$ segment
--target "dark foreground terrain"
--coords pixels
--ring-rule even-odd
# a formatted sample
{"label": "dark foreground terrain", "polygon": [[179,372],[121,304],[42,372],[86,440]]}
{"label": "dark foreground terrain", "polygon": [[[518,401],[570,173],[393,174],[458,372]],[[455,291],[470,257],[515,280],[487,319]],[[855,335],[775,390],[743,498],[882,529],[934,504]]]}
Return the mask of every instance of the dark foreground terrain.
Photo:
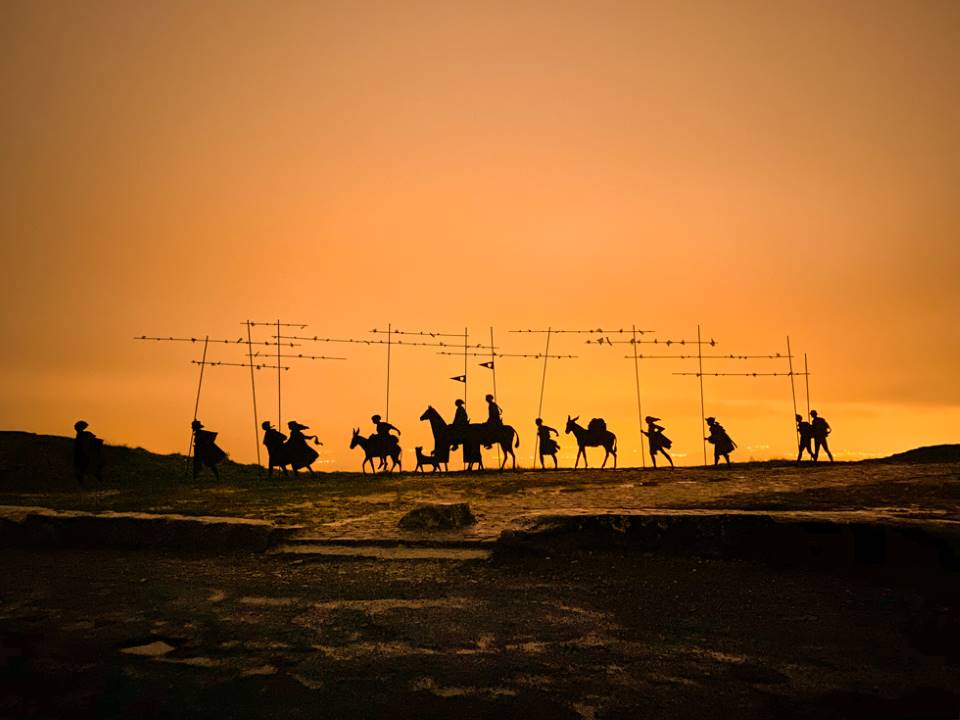
{"label": "dark foreground terrain", "polygon": [[[933,463],[862,463],[806,468],[772,464],[708,470],[531,473],[374,478],[345,475],[267,482],[237,465],[223,483],[171,481],[166,464],[181,462],[130,450],[122,472],[98,486],[75,488],[55,455],[50,476],[26,472],[30,440],[17,433],[14,451],[3,452],[0,524],[3,565],[0,583],[0,718],[180,718],[185,717],[456,718],[960,718],[960,483],[955,462],[938,455]],[[202,541],[208,531],[191,524],[197,547],[170,547],[171,535],[193,515],[232,515],[279,529],[265,552],[242,549]],[[478,523],[437,533],[398,528],[399,517],[420,502],[469,502]],[[31,526],[26,505],[94,513],[82,516],[48,512]]]}
{"label": "dark foreground terrain", "polygon": [[960,593],[956,576],[923,576],[859,569],[827,572],[765,567],[733,561],[602,552],[484,561],[295,560],[265,555],[181,556],[151,552],[41,552],[6,551],[0,623],[4,691],[0,712],[6,717],[135,717],[682,718],[955,718],[960,710],[958,624]]}

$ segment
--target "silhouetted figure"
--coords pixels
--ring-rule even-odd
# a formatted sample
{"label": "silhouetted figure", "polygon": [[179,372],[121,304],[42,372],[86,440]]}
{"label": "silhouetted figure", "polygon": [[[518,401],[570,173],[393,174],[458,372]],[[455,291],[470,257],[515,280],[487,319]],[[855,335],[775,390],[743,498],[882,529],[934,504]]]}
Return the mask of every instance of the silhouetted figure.
{"label": "silhouetted figure", "polygon": [[80,420],[75,423],[74,428],[76,432],[74,447],[74,466],[75,476],[79,484],[83,485],[84,477],[89,471],[98,481],[102,480],[102,453],[103,441],[85,428],[89,427],[86,421]]}
{"label": "silhouetted figure", "polygon": [[[486,424],[489,429],[493,431],[503,426],[502,415],[502,410],[495,401],[493,394],[486,394],[485,399],[488,404],[488,416]],[[492,446],[492,442],[485,442],[484,447],[489,450]]]}
{"label": "silhouetted figure", "polygon": [[280,468],[285,476],[288,474],[286,466],[290,463],[286,457],[285,444],[287,436],[273,427],[269,421],[265,421],[260,425],[264,431],[263,442],[267,449],[268,453],[268,478],[271,477],[274,467]]}
{"label": "silhouetted figure", "polygon": [[723,427],[714,417],[709,417],[705,419],[709,429],[709,435],[705,439],[714,446],[714,465],[718,465],[721,456],[725,458],[728,464],[730,464],[729,453],[736,449],[736,443],[732,440]]}
{"label": "silhouetted figure", "polygon": [[301,424],[292,419],[288,424],[290,436],[285,445],[283,450],[285,458],[296,475],[299,469],[305,467],[314,475],[312,464],[319,457],[319,453],[307,444],[307,439],[312,439],[315,445],[322,445],[317,436],[313,435],[305,435],[302,431],[310,427]]}
{"label": "silhouetted figure", "polygon": [[456,408],[454,417],[451,426],[454,427],[464,427],[469,425],[470,421],[466,410],[464,401],[461,399],[456,399],[455,404]]}
{"label": "silhouetted figure", "polygon": [[670,463],[671,467],[675,466],[672,459],[666,451],[672,446],[672,442],[664,433],[665,427],[655,424],[661,419],[650,416],[646,416],[647,430],[642,432],[648,439],[650,455],[654,469],[656,466],[656,456],[658,452],[662,453]]}
{"label": "silhouetted figure", "polygon": [[559,432],[555,429],[544,424],[541,418],[536,418],[535,422],[539,441],[539,455],[542,468],[545,468],[544,460],[544,456],[551,456],[553,460],[555,469],[558,467],[557,459],[556,455],[559,448],[558,442],[551,437],[551,433],[558,436]]}
{"label": "silhouetted figure", "polygon": [[819,416],[816,410],[810,410],[811,422],[811,426],[814,443],[813,461],[817,463],[821,447],[826,452],[831,462],[835,461],[828,446],[827,437],[832,431],[828,422],[823,418]]}
{"label": "silhouetted figure", "polygon": [[466,434],[470,423],[463,399],[457,399],[455,402],[456,410],[453,420],[449,426],[451,441],[451,450],[456,451]]}
{"label": "silhouetted figure", "polygon": [[796,414],[795,416],[799,438],[799,446],[797,460],[798,465],[801,462],[803,451],[806,450],[812,460],[814,457],[814,452],[811,445],[813,438],[813,430],[811,424],[803,419],[800,414]]}
{"label": "silhouetted figure", "polygon": [[[390,455],[393,447],[399,448],[399,440],[400,430],[388,422],[382,420],[380,414],[374,414],[371,419],[375,426],[375,434],[369,439],[376,444],[376,447],[382,448],[384,452],[378,455],[381,459],[381,464],[380,469],[384,469],[386,462],[386,457]],[[391,434],[392,430],[396,432],[396,436]]]}
{"label": "silhouetted figure", "polygon": [[199,420],[193,420],[191,424],[194,434],[193,478],[196,479],[199,475],[202,466],[206,466],[211,469],[217,480],[221,479],[216,465],[226,457],[226,453],[215,443],[218,433],[206,430]]}
{"label": "silhouetted figure", "polygon": [[419,418],[430,422],[435,444],[434,457],[445,465],[449,460],[450,448],[458,444],[463,444],[463,458],[467,471],[472,470],[474,464],[478,464],[480,469],[484,469],[480,449],[482,444],[498,444],[503,452],[500,470],[504,468],[508,458],[512,459],[512,467],[516,467],[514,448],[520,445],[519,435],[512,426],[500,424],[499,426],[492,428],[486,424],[471,423],[465,428],[456,428],[446,423],[435,408],[429,406]]}
{"label": "silhouetted figure", "polygon": [[579,416],[572,418],[568,415],[565,431],[568,434],[573,433],[578,444],[578,453],[575,462],[575,469],[578,465],[579,459],[583,457],[586,469],[588,467],[585,447],[603,446],[606,452],[601,468],[605,467],[608,457],[612,454],[614,459],[612,467],[616,468],[617,462],[616,438],[615,434],[606,429],[606,422],[601,418],[593,418],[586,429],[577,423]]}
{"label": "silhouetted figure", "polygon": [[377,469],[372,459],[376,458],[380,459],[380,469],[385,468],[387,456],[391,458],[393,462],[390,471],[398,468],[402,469],[400,458],[401,450],[396,437],[387,435],[393,441],[390,447],[384,447],[376,434],[366,437],[360,434],[359,427],[352,430],[351,449],[359,446],[363,449],[365,456],[362,466],[362,471],[366,473],[366,466],[369,461],[372,473],[376,473]]}

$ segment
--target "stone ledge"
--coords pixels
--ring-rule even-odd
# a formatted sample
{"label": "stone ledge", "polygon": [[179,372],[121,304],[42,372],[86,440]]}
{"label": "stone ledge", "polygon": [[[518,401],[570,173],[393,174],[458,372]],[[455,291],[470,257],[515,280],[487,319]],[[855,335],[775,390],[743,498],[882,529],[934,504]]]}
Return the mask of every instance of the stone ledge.
{"label": "stone ledge", "polygon": [[269,521],[245,518],[142,513],[59,511],[41,507],[0,506],[0,546],[19,547],[118,549],[169,549],[200,552],[231,550],[261,552],[282,541],[299,528],[282,528]]}

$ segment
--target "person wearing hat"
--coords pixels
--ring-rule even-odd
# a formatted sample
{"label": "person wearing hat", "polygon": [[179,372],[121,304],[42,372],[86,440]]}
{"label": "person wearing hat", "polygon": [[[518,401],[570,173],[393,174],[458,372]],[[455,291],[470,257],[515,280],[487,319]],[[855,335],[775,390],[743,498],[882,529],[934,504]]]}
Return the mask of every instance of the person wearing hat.
{"label": "person wearing hat", "polygon": [[551,437],[551,433],[558,436],[559,434],[557,430],[544,424],[542,418],[536,418],[535,423],[537,427],[537,431],[539,443],[539,455],[541,463],[541,467],[545,469],[544,458],[545,454],[551,456],[553,460],[555,469],[558,467],[556,454],[559,448],[558,442]]}
{"label": "person wearing hat", "polygon": [[797,460],[798,465],[801,461],[804,450],[806,450],[811,459],[815,459],[814,452],[811,446],[813,438],[813,432],[811,424],[803,419],[802,415],[796,413],[795,418],[797,424],[797,428],[799,441],[799,446]]}
{"label": "person wearing hat", "polygon": [[713,417],[709,417],[705,419],[709,429],[709,435],[705,439],[714,446],[714,452],[715,466],[718,465],[720,457],[723,456],[729,466],[730,462],[729,453],[735,449],[736,445],[719,422]]}
{"label": "person wearing hat", "polygon": [[194,436],[193,479],[197,478],[203,465],[211,469],[217,480],[221,479],[216,465],[226,457],[226,453],[215,443],[218,433],[202,429],[203,425],[198,419],[194,419],[191,424]]}
{"label": "person wearing hat", "polygon": [[653,466],[656,468],[656,456],[658,452],[662,453],[670,463],[671,467],[675,466],[672,459],[666,451],[672,446],[672,442],[664,433],[665,428],[657,424],[660,418],[650,416],[646,416],[647,430],[641,432],[648,437],[649,449]]}
{"label": "person wearing hat", "polygon": [[280,468],[285,476],[288,474],[286,465],[290,462],[285,458],[284,447],[287,436],[272,426],[269,421],[265,421],[260,425],[264,431],[263,442],[267,449],[268,453],[268,478],[271,477],[273,468],[276,467]]}
{"label": "person wearing hat", "polygon": [[827,454],[831,463],[834,461],[832,454],[828,446],[827,437],[832,431],[828,422],[823,418],[819,416],[816,410],[810,410],[811,422],[811,428],[814,444],[814,450],[813,457],[814,463],[818,461],[819,454],[821,447]]}
{"label": "person wearing hat", "polygon": [[76,436],[74,446],[74,466],[75,476],[79,484],[83,484],[84,478],[88,471],[99,481],[102,480],[102,451],[103,441],[87,430],[88,424],[85,420],[79,420],[74,425]]}
{"label": "person wearing hat", "polygon": [[305,435],[302,431],[310,428],[291,419],[288,424],[290,436],[284,447],[284,457],[291,466],[295,475],[300,468],[306,467],[310,472],[312,477],[315,474],[311,464],[319,458],[319,453],[308,445],[307,440],[312,439],[316,445],[322,445],[317,436],[313,435]]}

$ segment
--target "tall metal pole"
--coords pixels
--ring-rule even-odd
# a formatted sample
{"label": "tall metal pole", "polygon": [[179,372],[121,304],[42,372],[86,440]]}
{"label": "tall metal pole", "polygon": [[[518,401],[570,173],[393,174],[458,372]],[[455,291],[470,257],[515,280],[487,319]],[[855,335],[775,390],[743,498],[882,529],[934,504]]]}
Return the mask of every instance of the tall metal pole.
{"label": "tall metal pole", "polygon": [[278,427],[282,427],[282,413],[281,390],[281,357],[280,353],[281,349],[280,330],[280,321],[278,318],[277,323],[277,365],[278,375],[277,379],[278,383]]}
{"label": "tall metal pole", "polygon": [[[202,387],[209,336],[205,337],[200,369],[197,393],[195,402],[195,406],[193,416],[193,421],[197,420],[200,396]],[[187,468],[189,476],[190,462],[193,453],[194,439],[194,432],[191,426],[191,431],[187,456]]]}
{"label": "tall metal pole", "polygon": [[700,434],[702,438],[703,452],[703,460],[705,467],[707,464],[706,441],[703,435],[705,422],[704,397],[703,383],[702,360],[701,327],[698,323],[697,330],[698,366],[698,375],[700,390],[701,420],[700,429]]}
{"label": "tall metal pole", "polygon": [[262,470],[260,452],[259,425],[257,408],[254,366],[252,348],[251,324],[249,320],[246,323],[247,327],[248,341],[248,358],[250,366],[250,371],[252,395],[252,400],[254,420],[255,440],[256,455],[258,467]]}
{"label": "tall metal pole", "polygon": [[389,423],[390,390],[391,355],[392,337],[392,325],[388,322],[387,341],[387,357],[386,380],[386,396],[385,421]]}
{"label": "tall metal pole", "polygon": [[793,423],[799,447],[800,436],[799,438],[799,428],[795,420],[797,413],[796,398],[791,348],[790,337],[786,336],[787,348],[787,352],[789,364],[789,372],[791,388],[793,409],[794,415]]}
{"label": "tall metal pole", "polygon": [[463,394],[463,398],[465,406],[467,402],[467,357],[468,347],[467,349],[468,341],[468,328],[464,327],[464,342],[463,353],[464,371]]}
{"label": "tall metal pole", "polygon": [[[490,354],[491,370],[493,374],[493,393],[495,398],[499,398],[497,391],[496,376],[496,368],[494,344],[494,330],[492,326],[490,328]],[[501,452],[499,443],[496,444],[498,460],[498,467],[501,461]]]}
{"label": "tall metal pole", "polygon": [[633,356],[635,367],[635,375],[636,393],[638,409],[638,415],[640,431],[640,451],[642,468],[645,468],[645,455],[643,451],[643,417],[640,390],[639,377],[639,369],[636,336],[636,329],[635,324],[632,327]]}
{"label": "tall metal pole", "polygon": [[806,388],[806,400],[807,418],[811,417],[810,416],[810,401],[809,378],[809,374],[807,358],[807,354],[805,351],[804,356],[804,372]]}
{"label": "tall metal pole", "polygon": [[[551,333],[551,329],[549,326],[546,335],[546,340],[544,356],[544,362],[542,374],[540,393],[537,416],[542,418],[542,409],[544,396],[545,382],[549,353],[549,349]],[[535,469],[539,446],[539,432],[534,445],[534,451],[533,464]]]}

